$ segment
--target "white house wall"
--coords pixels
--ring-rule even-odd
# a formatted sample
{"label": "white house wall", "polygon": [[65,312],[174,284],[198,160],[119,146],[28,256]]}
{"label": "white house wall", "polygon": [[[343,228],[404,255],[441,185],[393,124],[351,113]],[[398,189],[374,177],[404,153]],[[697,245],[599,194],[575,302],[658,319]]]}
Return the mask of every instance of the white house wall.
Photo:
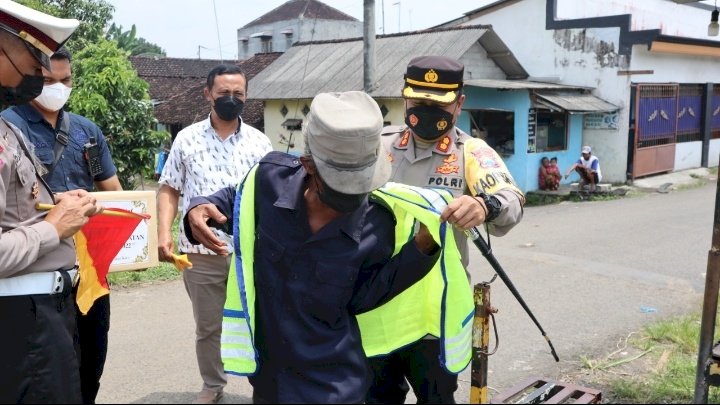
{"label": "white house wall", "polygon": [[720,165],[720,139],[712,139],[709,146],[708,167],[716,167]]}
{"label": "white house wall", "polygon": [[693,168],[697,168],[701,166],[702,152],[702,141],[696,141],[694,142],[685,142],[676,144],[675,155],[675,170],[684,170]]}
{"label": "white house wall", "polygon": [[[274,150],[285,152],[291,152],[302,153],[304,149],[304,142],[301,131],[287,131],[281,124],[287,119],[295,118],[305,120],[305,117],[302,111],[305,105],[309,107],[311,100],[266,100],[264,110],[265,130],[265,134],[271,140]],[[292,139],[293,147],[289,148],[287,144],[281,142],[281,135],[288,139]],[[284,117],[281,112],[284,105],[289,111]]]}
{"label": "white house wall", "polygon": [[363,36],[363,26],[361,21],[320,20],[308,19],[304,19],[300,21],[300,27],[301,35],[299,41],[304,42],[322,40],[333,40],[347,38],[358,38]]}
{"label": "white house wall", "polygon": [[631,31],[654,29],[660,29],[662,34],[673,36],[707,39],[707,26],[710,21],[711,12],[701,8],[678,4],[668,0],[557,0],[557,20],[584,18],[590,18],[626,14],[632,14]]}
{"label": "white house wall", "polygon": [[[274,150],[278,151],[295,153],[299,154],[304,151],[304,139],[301,131],[289,131],[282,126],[282,123],[288,119],[295,118],[305,120],[306,118],[302,111],[305,106],[310,106],[312,100],[308,99],[302,99],[300,100],[266,100],[264,110],[265,130],[265,134],[271,140]],[[379,106],[385,106],[388,112],[383,120],[390,125],[404,125],[404,117],[405,109],[403,100],[399,98],[397,99],[376,99]],[[281,135],[288,139],[292,136],[293,147],[288,148],[287,142],[283,144]],[[283,106],[287,107],[288,112],[284,117],[281,112]]]}
{"label": "white house wall", "polygon": [[[629,112],[626,107],[629,102],[631,79],[625,76],[618,76],[617,71],[627,66],[627,60],[617,54],[619,46],[619,28],[591,28],[587,29],[549,30],[545,28],[546,0],[524,0],[471,20],[463,24],[490,24],[507,45],[533,79],[594,88],[593,94],[621,108],[618,130],[584,130],[581,144],[592,145],[594,154],[601,159],[604,181],[611,182],[624,182],[626,178],[628,140]],[[575,0],[577,4],[585,2]]]}
{"label": "white house wall", "polygon": [[717,58],[672,54],[667,53],[651,52],[643,45],[634,45],[630,70],[653,70],[653,74],[633,76],[633,81],[644,83],[695,83],[702,84],[710,82],[720,83],[720,65]]}
{"label": "white house wall", "polygon": [[[506,78],[506,74],[494,63],[492,59],[488,58],[487,53],[480,43],[477,42],[469,48],[469,49],[459,60],[465,67],[464,78],[465,80],[474,79],[486,79],[503,80]],[[400,92],[400,88],[398,88],[398,95]],[[398,83],[402,86],[402,82]]]}
{"label": "white house wall", "polygon": [[[598,28],[546,30],[545,23],[547,0],[522,0],[512,4],[497,8],[486,14],[480,15],[464,24],[490,24],[533,78],[542,81],[555,81],[565,84],[593,87],[593,94],[620,107],[618,130],[584,130],[582,143],[593,146],[594,153],[601,159],[605,181],[622,183],[626,178],[627,165],[630,89],[632,83],[720,83],[720,71],[717,60],[712,58],[649,52],[647,45],[635,45],[629,58],[618,54],[620,28]],[[707,27],[710,17],[710,11],[665,0],[557,0],[556,19],[561,20],[631,14],[631,30],[659,29],[663,35],[697,38],[707,40]],[[691,143],[682,147],[676,160],[678,170],[697,163],[694,167],[700,166],[701,146]],[[653,70],[653,74],[617,75],[621,71]],[[712,148],[708,165],[716,167],[718,159]]]}
{"label": "white house wall", "polygon": [[[262,52],[262,41],[260,37],[252,37],[253,34],[268,32],[272,33],[272,52],[285,52],[293,43],[323,40],[332,40],[344,38],[353,38],[362,37],[363,33],[362,22],[355,21],[322,20],[308,19],[296,19],[252,26],[247,28],[237,29],[238,45],[238,59],[242,60]],[[292,39],[288,42],[288,37],[281,32],[285,30],[292,30]],[[243,37],[248,38],[246,52],[243,41],[238,40]]]}

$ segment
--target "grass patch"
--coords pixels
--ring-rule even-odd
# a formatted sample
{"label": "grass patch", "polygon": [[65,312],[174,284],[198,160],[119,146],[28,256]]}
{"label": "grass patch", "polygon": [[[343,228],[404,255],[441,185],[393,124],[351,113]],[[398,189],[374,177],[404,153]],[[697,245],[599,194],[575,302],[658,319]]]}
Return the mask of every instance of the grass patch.
{"label": "grass patch", "polygon": [[573,202],[596,201],[608,201],[623,198],[623,196],[619,196],[611,193],[571,193],[567,200]]}
{"label": "grass patch", "polygon": [[567,196],[558,195],[542,194],[530,192],[525,194],[526,200],[525,206],[540,206],[545,205],[556,204],[566,200]]}
{"label": "grass patch", "polygon": [[[581,365],[592,372],[592,376],[589,380],[590,384],[604,386],[604,402],[617,403],[693,403],[700,325],[700,314],[694,314],[657,322],[646,327],[640,332],[628,337],[623,347],[601,359],[581,358]],[[709,403],[720,403],[720,389],[710,386],[709,395]],[[719,336],[720,328],[716,327],[715,336]]]}
{"label": "grass patch", "polygon": [[707,180],[703,177],[696,177],[696,175],[691,175],[691,176],[694,180],[693,182],[685,184],[681,184],[677,185],[677,190],[686,190],[695,189],[703,186],[707,184]]}
{"label": "grass patch", "polygon": [[128,271],[112,273],[108,274],[108,282],[111,287],[127,287],[140,284],[145,284],[155,282],[176,280],[182,277],[182,275],[171,263],[160,263],[160,265],[146,270],[138,271]]}

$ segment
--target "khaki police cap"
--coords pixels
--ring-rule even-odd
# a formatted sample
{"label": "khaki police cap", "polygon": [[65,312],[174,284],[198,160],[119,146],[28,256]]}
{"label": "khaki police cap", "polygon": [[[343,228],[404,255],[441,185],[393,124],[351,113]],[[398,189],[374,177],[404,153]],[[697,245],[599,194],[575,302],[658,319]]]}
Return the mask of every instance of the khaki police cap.
{"label": "khaki police cap", "polygon": [[402,93],[404,99],[429,100],[443,104],[450,104],[456,100],[463,85],[464,65],[455,59],[442,56],[421,56],[412,59],[409,63],[404,77],[405,83]]}
{"label": "khaki police cap", "polygon": [[50,69],[50,58],[67,40],[79,25],[79,21],[75,19],[62,19],[37,11],[10,0],[0,0],[0,28],[22,39],[32,54],[45,68]]}

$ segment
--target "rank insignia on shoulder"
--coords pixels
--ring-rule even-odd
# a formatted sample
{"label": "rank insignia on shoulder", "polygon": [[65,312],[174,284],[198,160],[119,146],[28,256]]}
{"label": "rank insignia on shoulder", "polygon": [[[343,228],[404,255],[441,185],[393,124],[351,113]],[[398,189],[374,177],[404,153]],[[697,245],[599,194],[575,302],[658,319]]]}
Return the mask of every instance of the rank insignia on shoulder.
{"label": "rank insignia on shoulder", "polygon": [[408,146],[410,136],[410,132],[406,130],[403,134],[398,144],[397,145],[398,148],[404,148]]}
{"label": "rank insignia on shoulder", "polygon": [[450,136],[446,135],[436,144],[436,150],[442,153],[444,153],[448,152],[450,148],[451,142]]}

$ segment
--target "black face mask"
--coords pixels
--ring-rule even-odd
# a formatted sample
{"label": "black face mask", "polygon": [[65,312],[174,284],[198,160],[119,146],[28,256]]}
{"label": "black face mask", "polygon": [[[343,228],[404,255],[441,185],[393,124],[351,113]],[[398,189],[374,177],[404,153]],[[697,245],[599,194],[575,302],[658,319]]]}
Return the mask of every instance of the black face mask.
{"label": "black face mask", "polygon": [[[368,194],[345,194],[337,192],[330,187],[316,174],[314,177],[319,184],[316,183],[318,196],[321,202],[335,210],[342,213],[350,213],[358,209],[366,198]],[[321,183],[323,187],[319,187]]]}
{"label": "black face mask", "polygon": [[450,129],[454,124],[453,122],[454,114],[437,107],[433,106],[420,105],[406,110],[405,122],[411,130],[421,138],[425,140],[435,140]]}
{"label": "black face mask", "polygon": [[16,105],[25,104],[39,96],[42,92],[44,84],[44,77],[42,76],[27,75],[22,73],[13,62],[6,53],[7,58],[15,69],[22,77],[21,81],[16,87],[0,86],[0,98],[1,104]]}
{"label": "black face mask", "polygon": [[225,121],[231,121],[237,119],[240,115],[242,111],[244,106],[244,102],[238,98],[233,96],[222,96],[216,99],[215,100],[214,109],[217,114],[219,118]]}

